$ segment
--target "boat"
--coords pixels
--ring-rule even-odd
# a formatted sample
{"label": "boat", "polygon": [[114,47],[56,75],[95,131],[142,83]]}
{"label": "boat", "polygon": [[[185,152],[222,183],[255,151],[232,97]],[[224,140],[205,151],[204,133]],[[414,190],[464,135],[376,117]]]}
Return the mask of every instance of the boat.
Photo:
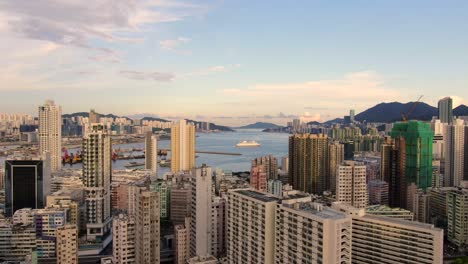
{"label": "boat", "polygon": [[236,143],[236,147],[258,147],[262,145],[255,141],[242,141],[237,144]]}
{"label": "boat", "polygon": [[123,167],[127,168],[130,168],[144,166],[145,164],[146,163],[131,162],[129,163]]}

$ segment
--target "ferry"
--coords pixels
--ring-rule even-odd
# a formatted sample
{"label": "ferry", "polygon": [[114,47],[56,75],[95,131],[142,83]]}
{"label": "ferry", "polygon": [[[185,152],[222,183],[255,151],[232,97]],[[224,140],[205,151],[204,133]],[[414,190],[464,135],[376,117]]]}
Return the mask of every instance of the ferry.
{"label": "ferry", "polygon": [[236,143],[236,147],[258,147],[262,145],[255,141],[242,141],[237,144]]}
{"label": "ferry", "polygon": [[123,166],[126,168],[130,168],[143,166],[146,164],[144,163],[131,162],[128,164]]}

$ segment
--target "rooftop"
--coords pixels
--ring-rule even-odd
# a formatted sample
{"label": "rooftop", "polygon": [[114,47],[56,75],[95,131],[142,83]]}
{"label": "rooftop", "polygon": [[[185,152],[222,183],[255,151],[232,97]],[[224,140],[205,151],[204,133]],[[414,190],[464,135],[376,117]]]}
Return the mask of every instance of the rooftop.
{"label": "rooftop", "polygon": [[235,192],[249,197],[255,199],[259,200],[263,202],[276,202],[280,201],[280,199],[272,196],[267,195],[267,194],[251,190],[237,190],[233,192]]}
{"label": "rooftop", "polygon": [[369,206],[366,208],[366,212],[372,213],[373,212],[404,212],[411,213],[411,212],[405,209],[401,208],[392,208],[388,206],[384,205],[371,205],[373,206]]}
{"label": "rooftop", "polygon": [[347,218],[347,215],[331,208],[318,203],[312,202],[303,202],[305,203],[300,202],[302,203],[298,203],[291,205],[293,206],[284,206],[286,207],[311,214],[319,217],[325,219],[342,219]]}

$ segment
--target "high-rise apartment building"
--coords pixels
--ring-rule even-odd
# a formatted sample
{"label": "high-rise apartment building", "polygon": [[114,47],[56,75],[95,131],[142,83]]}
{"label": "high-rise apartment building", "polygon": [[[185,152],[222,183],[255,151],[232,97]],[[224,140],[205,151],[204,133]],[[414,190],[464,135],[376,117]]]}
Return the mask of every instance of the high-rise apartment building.
{"label": "high-rise apartment building", "polygon": [[336,194],[336,181],[338,164],[339,166],[344,160],[344,145],[339,143],[340,142],[334,142],[328,145],[329,153],[328,163],[329,173],[329,177],[327,177],[326,186],[327,184],[326,189],[331,191]]}
{"label": "high-rise apartment building", "polygon": [[251,167],[250,176],[250,185],[253,189],[264,192],[267,190],[267,175],[265,167],[265,165],[256,165]]}
{"label": "high-rise apartment building", "polygon": [[[386,164],[386,159],[390,159],[390,170],[391,172],[390,179],[383,179],[389,183],[389,198],[390,206],[397,207],[409,208],[409,203],[413,201],[408,201],[408,187],[413,183],[420,189],[424,191],[428,188],[432,186],[432,153],[433,133],[429,124],[418,121],[410,121],[408,122],[401,122],[395,124],[390,134],[394,141],[393,145],[390,149],[390,155],[383,153],[382,162]],[[388,168],[384,168],[384,173],[387,174]],[[383,151],[387,151],[384,147]]]}
{"label": "high-rise apartment building", "polygon": [[138,188],[135,194],[135,228],[136,232],[135,239],[135,255],[136,263],[146,264],[159,263],[160,261],[160,221],[159,194],[155,192],[150,191],[145,188]]}
{"label": "high-rise apartment building", "polygon": [[[465,247],[468,243],[468,188],[457,188],[456,190],[452,190],[448,192],[446,197],[447,221],[447,237],[449,241],[459,247]],[[466,182],[461,182],[465,185],[466,185]]]}
{"label": "high-rise apartment building", "polygon": [[95,111],[95,109],[91,109],[89,113],[88,123],[90,124],[99,123],[100,123],[100,114]]}
{"label": "high-rise apartment building", "polygon": [[448,187],[453,186],[459,186],[463,180],[464,176],[465,163],[465,130],[466,128],[464,120],[460,119],[455,119],[451,125],[446,124],[444,127],[445,136],[444,141],[445,153],[444,186]]}
{"label": "high-rise apartment building", "polygon": [[380,180],[372,180],[368,182],[369,201],[369,205],[388,205],[389,203],[389,197],[388,192],[389,187],[387,182]]}
{"label": "high-rise apartment building", "polygon": [[434,264],[443,263],[443,230],[436,228],[432,225],[416,222],[381,216],[371,215],[366,214],[365,209],[359,209],[340,203],[333,203],[332,208],[352,216],[352,263],[429,263]]}
{"label": "high-rise apartment building", "polygon": [[181,224],[177,225],[174,226],[174,237],[175,259],[175,264],[186,264],[189,258],[190,252],[189,254],[190,248],[190,224],[191,220],[190,217],[186,217],[185,222],[185,224]]}
{"label": "high-rise apartment building", "polygon": [[157,140],[157,136],[152,134],[152,132],[151,131],[146,133],[145,138],[145,169],[149,170],[152,172],[152,176],[157,176],[158,164],[158,157]]}
{"label": "high-rise apartment building", "polygon": [[158,180],[153,181],[150,186],[151,191],[154,191],[158,193],[160,197],[160,211],[161,209],[160,216],[161,218],[168,219],[170,215],[170,200],[171,186],[165,181],[161,179],[156,179]]}
{"label": "high-rise apartment building", "polygon": [[44,155],[47,151],[50,155],[51,163],[51,171],[54,172],[61,170],[62,166],[62,159],[61,154],[62,148],[61,144],[62,136],[61,134],[62,130],[62,111],[60,106],[55,105],[54,101],[48,99],[45,104],[39,107],[39,151],[40,155]]}
{"label": "high-rise apartment building", "polygon": [[78,264],[78,230],[76,225],[72,224],[67,224],[56,228],[56,252],[57,264]]}
{"label": "high-rise apartment building", "polygon": [[446,97],[438,101],[438,105],[439,119],[442,123],[446,123],[451,124],[453,120],[453,101],[450,97]]}
{"label": "high-rise apartment building", "polygon": [[256,191],[248,190],[228,190],[228,212],[227,259],[229,264],[240,263],[246,264],[251,263],[274,263],[275,251],[275,216],[276,206],[280,199],[272,197]]}
{"label": "high-rise apartment building", "polygon": [[252,168],[261,165],[263,165],[267,176],[267,180],[270,179],[277,179],[278,177],[278,163],[277,158],[271,155],[266,155],[268,156],[259,157],[255,159],[253,159],[251,163],[252,167]]}
{"label": "high-rise apartment building", "polygon": [[328,138],[326,135],[318,134],[297,134],[289,137],[289,181],[294,189],[315,194],[322,194],[326,189],[326,184],[328,173]]}
{"label": "high-rise apartment building", "polygon": [[193,169],[192,174],[194,178],[191,183],[192,184],[191,201],[191,228],[190,237],[191,241],[190,246],[190,257],[201,256],[206,256],[210,255],[211,249],[212,206],[212,169],[204,164],[199,168]]}
{"label": "high-rise apartment building", "polygon": [[192,124],[187,124],[186,120],[180,120],[177,124],[171,127],[171,172],[187,171],[192,170],[195,166],[195,128]]}
{"label": "high-rise apartment building", "polygon": [[4,219],[0,223],[0,259],[4,261],[13,261],[15,262],[24,261],[26,256],[30,254],[36,250],[36,230],[33,224],[13,224],[9,221]]}
{"label": "high-rise apartment building", "polygon": [[287,157],[282,157],[281,160],[281,169],[283,173],[288,174],[289,172],[289,157],[285,156]]}
{"label": "high-rise apartment building", "polygon": [[227,234],[226,236],[227,218],[227,203],[226,198],[218,197],[212,197],[211,228],[211,248],[210,253],[214,256],[220,258],[225,256],[226,252],[226,240]]}
{"label": "high-rise apartment building", "polygon": [[105,128],[102,124],[92,124],[89,132],[83,139],[83,174],[82,178],[85,189],[86,217],[87,235],[88,240],[101,239],[109,233],[111,228],[111,181],[112,175],[111,160],[112,148],[110,136]]}
{"label": "high-rise apartment building", "polygon": [[42,208],[46,205],[46,197],[50,192],[50,168],[48,165],[49,160],[33,159],[28,159],[27,158],[20,160],[5,160],[5,215],[10,218],[16,210],[24,208],[31,208],[35,209]]}
{"label": "high-rise apartment building", "polygon": [[170,218],[174,225],[181,224],[185,224],[185,218],[191,216],[191,186],[189,182],[183,182],[172,186],[171,190],[170,201]]}
{"label": "high-rise apartment building", "polygon": [[283,200],[282,204],[276,204],[276,211],[275,242],[275,263],[338,263],[342,264],[347,263],[351,263],[351,253],[352,249],[351,238],[351,228],[352,224],[350,216],[336,211],[317,203],[296,201],[292,200]]}
{"label": "high-rise apartment building", "polygon": [[352,161],[346,161],[337,167],[336,190],[336,198],[338,202],[342,202],[348,204],[357,208],[363,208],[367,207],[368,203],[368,194],[366,180],[366,166],[361,163],[356,162]]}
{"label": "high-rise apartment building", "polygon": [[135,222],[133,216],[129,216],[121,214],[113,219],[113,255],[115,264],[131,264],[135,263],[135,241],[136,237]]}

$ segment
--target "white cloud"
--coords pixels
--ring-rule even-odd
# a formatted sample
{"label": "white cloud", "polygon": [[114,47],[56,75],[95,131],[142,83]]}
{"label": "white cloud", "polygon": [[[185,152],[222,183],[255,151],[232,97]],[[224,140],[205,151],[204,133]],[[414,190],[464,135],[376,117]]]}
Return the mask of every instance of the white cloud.
{"label": "white cloud", "polygon": [[192,72],[185,74],[185,76],[204,76],[216,73],[219,73],[230,72],[242,66],[239,64],[232,64],[230,65],[220,65],[212,66],[207,68],[196,70]]}
{"label": "white cloud", "polygon": [[160,41],[159,44],[161,48],[161,49],[169,51],[174,51],[179,53],[188,54],[191,52],[187,50],[181,50],[177,49],[182,45],[191,42],[191,38],[179,37],[175,39],[169,39]]}
{"label": "white cloud", "polygon": [[175,76],[171,73],[155,72],[132,71],[120,71],[120,74],[124,76],[125,77],[136,80],[150,80],[164,82],[169,82],[173,80]]}
{"label": "white cloud", "polygon": [[321,121],[328,113],[337,116],[344,115],[343,106],[347,108],[364,109],[373,105],[383,100],[388,101],[392,101],[401,100],[401,96],[398,90],[392,89],[385,85],[384,78],[373,71],[363,71],[345,74],[342,78],[333,79],[315,80],[302,82],[286,83],[276,83],[256,84],[248,86],[244,88],[229,88],[217,91],[231,100],[255,102],[247,106],[242,106],[242,111],[253,111],[256,109],[262,109],[267,112],[280,108],[297,113],[305,109],[309,109],[315,112],[308,115],[302,116],[306,119],[312,121]]}

